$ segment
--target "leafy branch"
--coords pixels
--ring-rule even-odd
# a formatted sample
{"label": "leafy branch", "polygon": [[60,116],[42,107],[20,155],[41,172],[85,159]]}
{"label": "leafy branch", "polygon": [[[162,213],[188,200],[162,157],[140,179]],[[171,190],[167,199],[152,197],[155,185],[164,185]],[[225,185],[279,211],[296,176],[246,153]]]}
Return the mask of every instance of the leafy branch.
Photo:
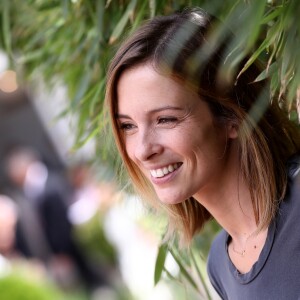
{"label": "leafy branch", "polygon": [[[105,142],[99,137],[101,131],[95,128],[105,127],[106,121],[103,112],[106,72],[108,64],[120,42],[143,21],[156,15],[167,14],[187,6],[200,6],[221,19],[223,23],[233,30],[234,36],[228,43],[227,64],[219,71],[229,78],[239,62],[248,57],[242,73],[258,58],[265,62],[265,69],[257,81],[269,76],[271,83],[271,91],[273,95],[286,95],[286,105],[293,115],[299,110],[300,62],[299,56],[300,40],[299,36],[300,24],[300,7],[297,0],[230,0],[226,1],[210,0],[182,0],[178,1],[164,0],[71,0],[2,0],[0,4],[0,47],[10,56],[11,68],[18,70],[19,81],[28,83],[33,87],[36,80],[44,80],[49,88],[53,88],[56,81],[60,81],[67,87],[69,102],[67,113],[77,113],[79,117],[77,129],[77,146],[81,145],[90,138],[95,139],[100,153],[106,152],[108,160],[114,160],[107,151]],[[224,26],[220,26],[213,34],[216,43],[221,43],[226,36]]]}

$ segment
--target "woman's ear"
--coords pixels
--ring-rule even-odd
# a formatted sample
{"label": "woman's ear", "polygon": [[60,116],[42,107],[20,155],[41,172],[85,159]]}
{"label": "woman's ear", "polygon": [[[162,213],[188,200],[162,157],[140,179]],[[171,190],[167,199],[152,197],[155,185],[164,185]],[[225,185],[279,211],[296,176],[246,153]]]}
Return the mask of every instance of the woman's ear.
{"label": "woman's ear", "polygon": [[227,130],[228,138],[235,139],[238,137],[238,133],[239,129],[237,124],[233,122],[229,121],[231,122],[228,122],[227,126]]}

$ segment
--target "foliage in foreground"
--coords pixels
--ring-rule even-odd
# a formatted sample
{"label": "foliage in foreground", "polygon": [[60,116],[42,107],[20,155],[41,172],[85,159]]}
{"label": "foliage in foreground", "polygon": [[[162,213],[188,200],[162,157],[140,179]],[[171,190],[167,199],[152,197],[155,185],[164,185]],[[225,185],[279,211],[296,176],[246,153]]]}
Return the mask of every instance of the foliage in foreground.
{"label": "foliage in foreground", "polygon": [[[33,85],[35,79],[42,77],[50,87],[58,80],[68,87],[69,99],[69,108],[61,114],[79,113],[77,132],[77,146],[81,145],[89,139],[96,139],[99,152],[112,162],[114,162],[112,151],[105,151],[106,146],[110,144],[107,140],[97,138],[108,123],[103,111],[103,104],[105,89],[105,79],[108,63],[124,36],[134,30],[144,20],[160,14],[167,14],[188,6],[200,6],[218,17],[234,31],[235,37],[229,40],[226,69],[221,70],[226,78],[230,77],[234,68],[246,57],[250,57],[244,67],[245,70],[258,56],[265,62],[265,70],[257,80],[270,77],[272,94],[287,95],[286,106],[294,118],[300,95],[299,85],[300,81],[300,40],[299,36],[300,22],[300,7],[297,0],[229,0],[225,1],[213,0],[181,0],[177,1],[165,0],[52,0],[2,0],[0,4],[0,46],[10,55],[11,67],[17,70],[20,81],[25,80]],[[224,27],[219,27],[211,37],[218,44],[228,37]]]}
{"label": "foliage in foreground", "polygon": [[[211,300],[212,298],[211,292],[212,288],[209,282],[206,272],[206,261],[208,254],[210,245],[216,233],[219,231],[220,227],[215,221],[209,221],[206,225],[200,235],[197,236],[192,244],[189,248],[184,249],[179,246],[176,239],[171,243],[162,242],[158,250],[154,275],[154,284],[157,284],[162,278],[165,280],[170,280],[179,284],[179,286],[188,286],[189,288],[185,290],[185,299],[202,299]],[[170,257],[178,268],[179,272],[175,274],[169,269],[167,260]]]}

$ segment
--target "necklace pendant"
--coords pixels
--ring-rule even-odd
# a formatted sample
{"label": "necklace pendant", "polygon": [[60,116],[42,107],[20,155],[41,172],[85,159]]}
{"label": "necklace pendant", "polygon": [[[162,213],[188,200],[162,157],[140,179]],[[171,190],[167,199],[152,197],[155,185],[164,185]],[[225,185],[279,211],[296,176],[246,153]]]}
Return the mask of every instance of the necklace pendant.
{"label": "necklace pendant", "polygon": [[246,256],[245,255],[246,250],[243,250],[241,253],[242,257]]}

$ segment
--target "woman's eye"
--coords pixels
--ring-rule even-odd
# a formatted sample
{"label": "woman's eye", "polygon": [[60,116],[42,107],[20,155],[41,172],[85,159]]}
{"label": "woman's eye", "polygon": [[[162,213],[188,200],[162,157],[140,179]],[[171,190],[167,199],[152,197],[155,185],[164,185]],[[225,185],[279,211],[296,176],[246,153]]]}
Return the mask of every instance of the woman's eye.
{"label": "woman's eye", "polygon": [[129,123],[121,123],[119,126],[119,128],[123,131],[129,131],[135,128],[135,126],[133,124]]}
{"label": "woman's eye", "polygon": [[177,118],[173,117],[160,117],[162,118],[158,118],[158,124],[172,124],[176,122],[177,122]]}

